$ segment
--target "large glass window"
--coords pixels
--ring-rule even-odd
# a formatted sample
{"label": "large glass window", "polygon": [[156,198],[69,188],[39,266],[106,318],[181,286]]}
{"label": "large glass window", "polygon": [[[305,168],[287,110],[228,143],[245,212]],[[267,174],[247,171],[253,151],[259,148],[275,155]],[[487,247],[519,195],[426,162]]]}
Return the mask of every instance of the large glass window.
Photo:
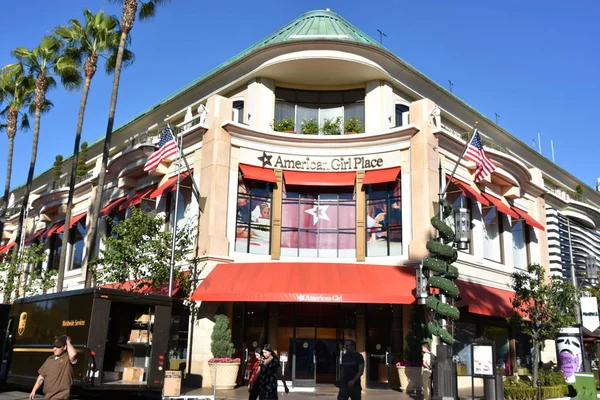
{"label": "large glass window", "polygon": [[48,270],[59,270],[60,259],[62,247],[63,234],[53,233],[50,239],[50,252],[49,257]]}
{"label": "large glass window", "polygon": [[70,237],[69,242],[71,246],[71,261],[70,270],[81,268],[83,263],[83,258],[84,242],[86,234],[86,218],[83,218],[76,223],[70,230],[69,233]]}
{"label": "large glass window", "polygon": [[476,324],[472,323],[468,323],[456,321],[454,324],[454,337],[456,340],[453,345],[453,352],[455,355],[455,359],[457,363],[457,374],[461,376],[471,375],[471,354],[470,356],[471,350],[470,344],[477,336]]}
{"label": "large glass window", "polygon": [[395,107],[395,126],[398,127],[406,125],[410,124],[409,123],[409,108],[407,105],[401,104],[396,104]]}
{"label": "large glass window", "polygon": [[176,221],[178,229],[183,229],[186,224],[193,224],[192,217],[193,212],[192,207],[192,200],[191,177],[187,177],[186,179],[180,182],[180,186],[177,209],[177,214],[175,217],[175,202],[176,190],[174,190],[168,194],[167,203],[168,209],[169,211],[167,220],[170,227],[172,228],[174,221]]}
{"label": "large glass window", "polygon": [[483,232],[484,239],[483,242],[483,254],[484,258],[493,261],[500,263],[502,262],[501,224],[502,219],[495,206],[483,206],[482,212]]}
{"label": "large glass window", "polygon": [[234,122],[243,123],[244,113],[244,101],[233,101],[232,115],[232,119]]}
{"label": "large glass window", "polygon": [[367,199],[366,228],[367,256],[389,256],[402,254],[402,212],[401,189],[401,180],[396,180],[395,182],[367,185]]}
{"label": "large glass window", "polygon": [[365,114],[364,103],[365,93],[364,89],[358,89],[342,91],[317,91],[299,90],[283,88],[276,88],[275,93],[276,97],[275,110],[275,121],[290,118],[295,120],[295,131],[301,134],[303,122],[309,119],[316,119],[321,127],[326,119],[335,119],[339,117],[343,123],[351,118],[355,118],[359,121],[361,126],[364,127]]}
{"label": "large glass window", "polygon": [[244,179],[241,173],[238,174],[238,188],[236,222],[236,232],[235,251],[244,253],[263,254],[270,254],[271,221],[272,189],[271,183],[255,180]]}
{"label": "large glass window", "polygon": [[[117,224],[122,221],[125,220],[126,216],[126,210],[121,210],[115,209],[110,213],[109,217],[113,222],[113,223]],[[112,226],[108,220],[106,222],[106,235],[111,237],[112,233]]]}
{"label": "large glass window", "polygon": [[513,263],[515,268],[525,269],[528,263],[527,240],[527,226],[524,220],[520,219],[521,220],[511,220],[512,247],[513,251]]}
{"label": "large glass window", "polygon": [[283,200],[281,246],[281,255],[299,257],[355,257],[356,224],[354,187],[321,187],[291,186],[286,187]]}

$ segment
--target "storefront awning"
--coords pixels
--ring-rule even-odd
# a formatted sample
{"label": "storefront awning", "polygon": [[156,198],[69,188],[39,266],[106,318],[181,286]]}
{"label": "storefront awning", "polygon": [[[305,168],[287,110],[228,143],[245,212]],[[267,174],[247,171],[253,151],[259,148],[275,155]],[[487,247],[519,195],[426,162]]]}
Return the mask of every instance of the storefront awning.
{"label": "storefront awning", "polygon": [[452,182],[465,196],[477,201],[483,205],[489,206],[488,200],[484,197],[483,197],[481,192],[476,188],[467,183],[463,182],[456,178],[452,178]]}
{"label": "storefront awning", "polygon": [[[88,214],[85,212],[71,218],[69,225],[70,228],[73,228],[74,225]],[[63,233],[65,228],[65,224],[63,223],[56,231],[56,233]]]}
{"label": "storefront awning", "polygon": [[276,183],[277,181],[274,170],[249,165],[245,164],[239,164],[242,174],[244,178],[268,182]]}
{"label": "storefront awning", "polygon": [[62,222],[55,223],[51,228],[49,228],[46,234],[46,237],[51,237],[53,233],[56,233],[58,229],[59,229],[64,225],[64,221],[60,221]]}
{"label": "storefront awning", "polygon": [[357,264],[323,263],[242,263],[218,264],[192,295],[193,301],[234,301],[257,302],[296,302],[410,304],[415,303],[415,270],[411,267],[404,267]]}
{"label": "storefront awning", "polygon": [[290,185],[313,186],[354,186],[356,176],[356,172],[310,172],[288,171],[283,172],[286,184]]}
{"label": "storefront awning", "polygon": [[[153,286],[151,280],[143,279],[138,280],[131,280],[120,283],[113,283],[101,285],[100,288],[121,290],[143,294],[148,294],[168,296],[168,281],[158,286]],[[176,298],[179,295],[183,295],[185,291],[176,278],[173,283],[171,295]],[[190,271],[183,271],[179,274],[189,275]]]}
{"label": "storefront awning", "polygon": [[461,298],[467,303],[468,309],[471,313],[496,317],[509,318],[515,313],[510,300],[514,296],[514,292],[509,290],[504,290],[474,283],[459,280],[455,282],[459,288]]}
{"label": "storefront awning", "polygon": [[523,219],[524,219],[526,224],[541,230],[545,232],[545,228],[525,211],[513,206],[512,209]]}
{"label": "storefront awning", "polygon": [[391,182],[395,181],[397,177],[401,170],[401,167],[395,167],[386,169],[374,170],[366,171],[362,183],[364,185],[369,184],[373,184]]}
{"label": "storefront awning", "polygon": [[506,204],[501,200],[487,193],[482,193],[482,194],[492,205],[496,207],[499,212],[503,213],[512,217],[516,219],[519,219],[519,215],[512,210],[510,206]]}
{"label": "storefront awning", "polygon": [[104,216],[108,215],[115,209],[120,205],[127,200],[127,196],[123,196],[112,201],[100,211],[100,216]]}
{"label": "storefront awning", "polygon": [[119,210],[125,210],[130,207],[140,204],[144,198],[146,198],[156,189],[155,184],[150,186],[139,190],[137,192],[120,205]]}
{"label": "storefront awning", "polygon": [[32,244],[34,241],[40,238],[42,238],[47,231],[47,228],[43,228],[43,229],[38,230],[30,237],[26,239],[25,244],[28,245]]}
{"label": "storefront awning", "polygon": [[[171,192],[176,189],[177,175],[175,175],[167,180],[164,184],[159,187],[150,194],[149,199],[153,199],[157,197]],[[190,175],[187,171],[180,174],[180,183]]]}
{"label": "storefront awning", "polygon": [[4,246],[0,246],[0,253],[8,253],[11,248],[15,245],[15,241],[13,241]]}

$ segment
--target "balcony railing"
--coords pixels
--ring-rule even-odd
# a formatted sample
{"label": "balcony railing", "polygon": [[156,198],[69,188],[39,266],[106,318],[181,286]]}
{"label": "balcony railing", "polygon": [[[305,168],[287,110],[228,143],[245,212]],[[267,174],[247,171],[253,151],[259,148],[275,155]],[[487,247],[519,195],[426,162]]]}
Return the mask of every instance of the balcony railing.
{"label": "balcony railing", "polygon": [[[128,147],[134,147],[143,143],[151,143],[158,142],[162,133],[163,128],[159,128],[139,133],[133,136],[130,140]],[[174,127],[173,129],[176,136],[187,131],[192,129],[199,125],[202,117],[198,116],[187,122],[183,122]]]}
{"label": "balcony railing", "polygon": [[[54,190],[66,187],[68,187],[70,182],[70,175],[64,177],[57,181],[53,181],[51,185],[50,186],[49,190]],[[76,177],[75,183],[77,184],[89,179],[93,177],[94,173],[91,171],[85,174],[86,175]]]}
{"label": "balcony railing", "polygon": [[[480,135],[483,145],[489,148],[502,152],[506,154],[510,154],[507,148],[498,144],[491,139]],[[441,126],[449,133],[455,137],[459,138],[466,141],[470,139],[472,132],[460,132],[453,128],[449,126],[442,123]]]}

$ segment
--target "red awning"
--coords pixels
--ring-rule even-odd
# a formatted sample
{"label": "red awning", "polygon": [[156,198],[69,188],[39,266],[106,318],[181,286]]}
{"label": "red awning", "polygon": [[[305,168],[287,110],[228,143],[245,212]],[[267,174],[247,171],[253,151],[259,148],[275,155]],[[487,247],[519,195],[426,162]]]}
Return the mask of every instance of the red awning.
{"label": "red awning", "polygon": [[[136,288],[134,289],[136,281],[135,280],[131,280],[121,283],[115,283],[100,285],[101,288],[122,290],[125,291],[132,291],[136,293],[168,296],[168,281],[156,287],[152,286],[152,280],[140,279]],[[177,279],[175,278],[171,295],[175,296],[181,292],[183,295],[183,289]],[[190,271],[184,271],[179,274],[189,275]]]}
{"label": "red awning", "polygon": [[127,196],[123,196],[112,201],[100,211],[100,216],[104,216],[108,215],[117,207],[127,200]]}
{"label": "red awning", "polygon": [[2,247],[0,247],[0,253],[8,253],[9,250],[15,245],[15,241],[13,241]]}
{"label": "red awning", "polygon": [[244,178],[258,180],[268,182],[276,183],[277,181],[274,170],[270,169],[262,168],[245,164],[238,164],[241,170]]}
{"label": "red awning", "polygon": [[[70,228],[72,228],[76,223],[87,215],[87,212],[84,212],[71,218],[69,225]],[[56,233],[63,233],[65,228],[64,222],[61,227],[56,230]]]}
{"label": "red awning", "polygon": [[50,228],[48,230],[46,234],[46,237],[51,237],[53,233],[56,233],[58,229],[59,229],[64,225],[64,221],[62,221],[55,224]]}
{"label": "red awning", "polygon": [[525,223],[531,226],[539,229],[543,231],[545,231],[545,229],[543,225],[542,225],[538,222],[526,212],[525,211],[513,206],[512,208],[521,218],[525,220]]}
{"label": "red awning", "polygon": [[465,281],[456,281],[460,291],[460,296],[467,304],[469,312],[476,314],[498,317],[507,318],[512,316],[514,312],[510,299],[514,296],[514,292],[509,290],[504,290]]}
{"label": "red awning", "polygon": [[483,196],[492,203],[492,205],[496,207],[498,211],[505,214],[517,219],[519,219],[519,216],[512,210],[510,206],[506,204],[499,199],[487,193],[482,193]]}
{"label": "red awning", "polygon": [[38,230],[30,237],[26,239],[25,244],[28,245],[32,244],[34,241],[44,236],[47,231],[47,228],[43,228],[43,229]]}
{"label": "red awning", "polygon": [[489,203],[479,190],[467,183],[461,181],[456,178],[452,178],[452,183],[460,189],[465,196],[477,201],[483,205],[489,205]]}
{"label": "red awning", "polygon": [[377,170],[371,170],[366,172],[363,179],[362,183],[363,185],[370,184],[375,184],[380,183],[391,182],[395,181],[397,177],[401,170],[401,167],[390,168]]}
{"label": "red awning", "polygon": [[384,266],[376,265],[328,263],[298,263],[242,263],[218,264],[192,295],[193,301],[236,301],[259,302],[306,302],[351,303],[411,304],[415,302],[415,270],[411,267]]}
{"label": "red awning", "polygon": [[313,186],[354,186],[356,176],[356,172],[310,172],[288,171],[283,172],[286,184],[290,185]]}
{"label": "red awning", "polygon": [[147,198],[155,189],[155,185],[152,185],[145,188],[139,190],[133,195],[120,205],[119,210],[124,210],[132,206],[140,204],[144,198]]}
{"label": "red awning", "polygon": [[[164,184],[159,187],[150,194],[149,199],[153,199],[157,197],[171,192],[176,189],[177,175],[175,175],[167,180]],[[180,174],[180,182],[187,178],[190,174],[186,171],[186,172]]]}

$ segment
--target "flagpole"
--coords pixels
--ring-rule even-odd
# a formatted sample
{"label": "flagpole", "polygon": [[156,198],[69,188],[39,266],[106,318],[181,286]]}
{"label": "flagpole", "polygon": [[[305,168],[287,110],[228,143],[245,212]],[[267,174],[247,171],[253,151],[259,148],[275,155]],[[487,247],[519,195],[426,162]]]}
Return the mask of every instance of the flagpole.
{"label": "flagpole", "polygon": [[[468,140],[467,140],[460,157],[458,159],[449,178],[446,182],[446,184],[442,191],[440,193],[440,201],[444,196],[455,174],[459,164],[465,154],[474,135],[472,135],[471,134],[471,138],[467,137]],[[473,130],[473,134],[477,131],[477,126],[478,122],[475,122],[475,127]]]}
{"label": "flagpole", "polygon": [[[180,152],[180,157],[181,155],[179,162],[182,158],[184,162],[187,170],[187,171],[190,175],[192,183],[192,189],[194,196],[195,196],[199,206],[200,206],[200,193],[192,174],[191,170],[187,161],[185,157],[183,157],[183,140],[182,135],[179,135],[177,138],[180,143],[180,145],[178,145]],[[167,123],[168,128],[170,129],[173,135],[175,135],[175,132],[170,123]],[[179,136],[181,136],[180,140]],[[178,181],[179,183],[179,178]]]}
{"label": "flagpole", "polygon": [[[179,155],[177,163],[177,179],[176,184],[175,205],[174,214],[171,215],[171,220],[173,221],[172,234],[171,255],[170,264],[169,279],[168,296],[172,298],[173,287],[175,260],[175,252],[177,233],[178,202],[180,190],[180,185],[181,159],[185,159],[183,156],[183,145],[182,141],[183,135],[179,135],[178,140],[181,144],[178,144]],[[169,129],[173,132],[173,131],[169,125]],[[193,176],[191,176],[192,181],[193,183]],[[190,171],[188,165],[188,173]],[[187,161],[186,164],[187,167]]]}

